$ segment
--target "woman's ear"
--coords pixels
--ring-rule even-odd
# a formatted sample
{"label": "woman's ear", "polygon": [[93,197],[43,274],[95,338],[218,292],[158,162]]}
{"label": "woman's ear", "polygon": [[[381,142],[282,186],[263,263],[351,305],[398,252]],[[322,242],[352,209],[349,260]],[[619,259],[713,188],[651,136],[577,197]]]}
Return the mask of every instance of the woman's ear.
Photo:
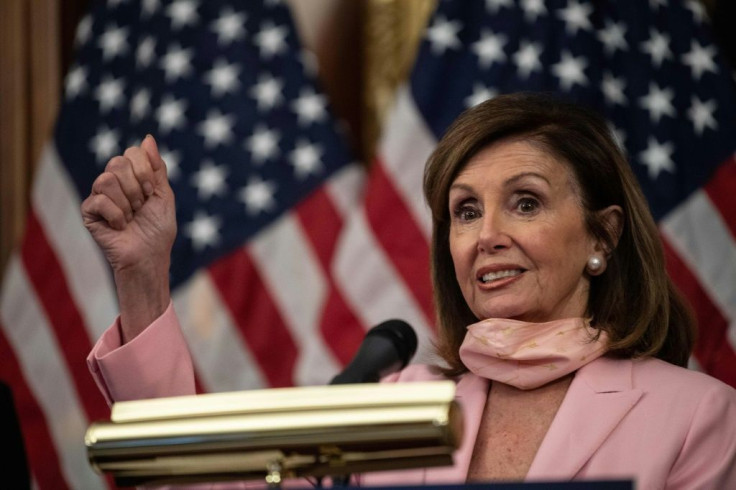
{"label": "woman's ear", "polygon": [[604,252],[608,257],[617,245],[623,230],[623,212],[621,207],[617,205],[612,205],[596,212],[611,241],[612,248],[610,250],[608,241],[599,241],[596,246],[596,250]]}

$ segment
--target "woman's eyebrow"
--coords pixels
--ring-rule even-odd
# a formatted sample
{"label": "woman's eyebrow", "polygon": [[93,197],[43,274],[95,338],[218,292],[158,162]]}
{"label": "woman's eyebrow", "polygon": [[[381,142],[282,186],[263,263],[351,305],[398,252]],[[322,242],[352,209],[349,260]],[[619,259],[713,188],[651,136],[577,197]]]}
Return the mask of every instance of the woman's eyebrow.
{"label": "woman's eyebrow", "polygon": [[462,183],[453,183],[450,188],[449,191],[456,190],[461,190],[471,192],[473,191],[473,189],[470,185]]}
{"label": "woman's eyebrow", "polygon": [[540,179],[546,182],[550,186],[552,185],[551,181],[544,175],[536,172],[523,172],[518,174],[511,177],[504,182],[504,185],[508,185],[513,184],[528,177]]}

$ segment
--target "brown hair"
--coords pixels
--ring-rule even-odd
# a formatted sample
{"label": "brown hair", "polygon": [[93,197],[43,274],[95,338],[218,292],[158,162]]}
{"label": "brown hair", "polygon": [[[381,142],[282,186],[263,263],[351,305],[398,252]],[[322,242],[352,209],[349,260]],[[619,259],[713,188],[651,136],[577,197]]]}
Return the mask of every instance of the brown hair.
{"label": "brown hair", "polygon": [[[636,178],[604,119],[593,111],[549,95],[528,93],[517,93],[497,97],[465,111],[452,124],[428,160],[424,171],[424,195],[432,211],[433,229],[431,248],[432,277],[439,330],[437,345],[438,352],[448,365],[445,374],[456,375],[467,370],[460,360],[458,350],[464,338],[466,326],[478,321],[466,303],[457,282],[449,246],[450,215],[448,205],[448,193],[453,180],[469,159],[486,146],[505,139],[520,139],[536,145],[570,166],[577,181],[588,231],[602,242],[609,253],[606,270],[602,275],[591,278],[587,315],[593,319],[593,325],[609,334],[609,355],[628,358],[654,356],[677,365],[686,366],[695,338],[695,322],[689,308],[666,273],[664,255],[657,228]],[[621,206],[623,227],[617,244],[616,231],[609,228],[596,212],[612,205]]]}

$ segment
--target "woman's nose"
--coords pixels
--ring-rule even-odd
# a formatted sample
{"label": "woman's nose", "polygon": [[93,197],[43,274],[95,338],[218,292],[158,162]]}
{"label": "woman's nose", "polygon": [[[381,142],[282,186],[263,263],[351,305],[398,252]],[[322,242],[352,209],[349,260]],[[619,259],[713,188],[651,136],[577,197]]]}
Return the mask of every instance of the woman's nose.
{"label": "woman's nose", "polygon": [[498,212],[488,212],[483,215],[480,231],[478,237],[478,250],[488,253],[491,253],[508,248],[511,244],[511,239],[508,233],[508,227],[502,213]]}

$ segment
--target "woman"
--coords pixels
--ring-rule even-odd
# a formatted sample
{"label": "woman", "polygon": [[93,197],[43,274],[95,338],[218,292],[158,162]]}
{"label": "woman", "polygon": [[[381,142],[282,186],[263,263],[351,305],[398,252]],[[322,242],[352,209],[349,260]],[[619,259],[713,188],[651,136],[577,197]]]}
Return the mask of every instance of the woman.
{"label": "woman", "polygon": [[[466,422],[465,434],[453,467],[364,475],[364,483],[432,484],[464,481],[634,478],[639,488],[723,488],[736,485],[736,392],[721,382],[684,368],[693,342],[693,321],[667,276],[657,231],[635,179],[603,120],[586,110],[541,95],[519,94],[498,97],[464,113],[450,128],[426,165],[424,190],[433,215],[432,264],[440,331],[438,350],[447,365],[437,368],[411,366],[386,381],[409,381],[454,377]],[[148,137],[139,148],[126,151],[126,158],[113,160],[82,207],[86,224],[114,266],[122,316],[103,337],[88,358],[90,366],[108,401],[194,393],[191,363],[168,297],[168,285],[159,283],[150,291],[151,269],[165,278],[173,235],[173,201],[153,139]],[[140,264],[142,256],[164,261],[158,265]],[[129,376],[138,365],[147,367]],[[165,353],[155,346],[168,345]]]}

